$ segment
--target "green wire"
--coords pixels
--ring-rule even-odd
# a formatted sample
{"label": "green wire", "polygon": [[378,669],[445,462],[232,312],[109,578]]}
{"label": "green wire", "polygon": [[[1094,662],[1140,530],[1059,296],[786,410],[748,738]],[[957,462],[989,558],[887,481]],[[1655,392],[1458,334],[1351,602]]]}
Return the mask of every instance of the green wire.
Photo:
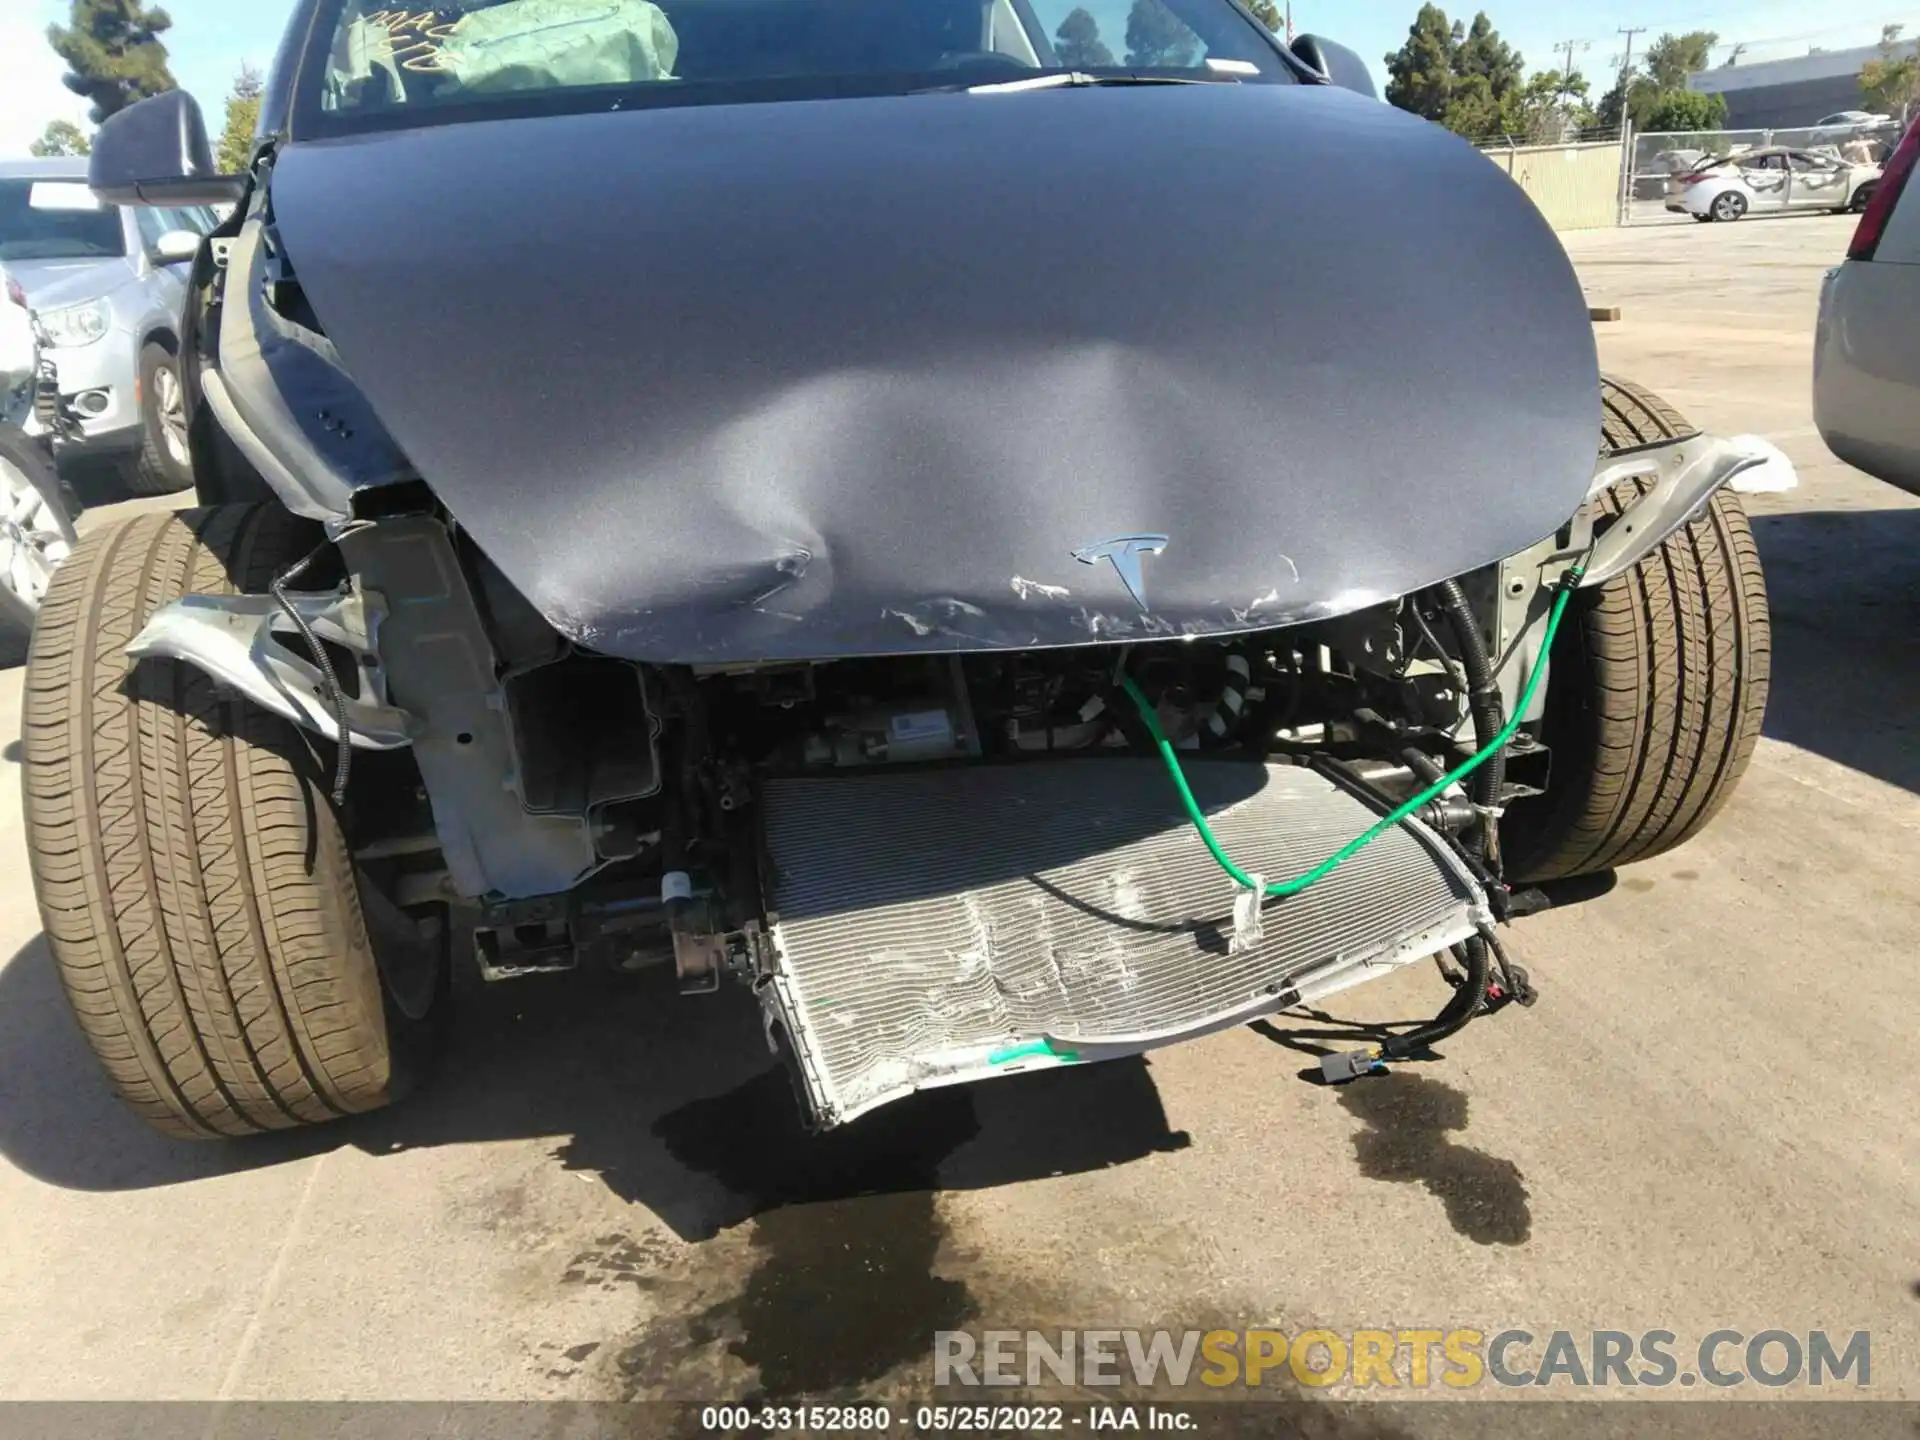
{"label": "green wire", "polygon": [[[1474,756],[1398,808],[1308,872],[1291,881],[1265,884],[1265,895],[1283,899],[1303,892],[1491,759],[1510,742],[1529,710],[1546,666],[1535,663],[1513,715],[1494,739]],[[1162,730],[1155,711],[1130,675],[1121,675],[1121,684],[1138,710],[1155,743],[1196,830],[1219,866],[1244,888],[1252,889],[1255,881],[1223,851],[1187,781],[1173,747]],[[1572,593],[1583,573],[1583,567],[1573,567],[1564,578],[1549,619],[1541,651],[1542,658],[1549,653]]]}

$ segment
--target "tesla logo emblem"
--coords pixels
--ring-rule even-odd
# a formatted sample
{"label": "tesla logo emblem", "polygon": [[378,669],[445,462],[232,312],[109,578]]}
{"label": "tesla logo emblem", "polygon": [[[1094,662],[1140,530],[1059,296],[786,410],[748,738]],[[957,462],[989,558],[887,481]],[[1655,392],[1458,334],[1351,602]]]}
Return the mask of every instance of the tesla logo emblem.
{"label": "tesla logo emblem", "polygon": [[1074,552],[1074,558],[1082,564],[1093,565],[1104,559],[1110,562],[1132,598],[1144,613],[1149,609],[1144,591],[1141,556],[1161,553],[1169,543],[1168,536],[1148,534],[1118,537],[1094,544]]}

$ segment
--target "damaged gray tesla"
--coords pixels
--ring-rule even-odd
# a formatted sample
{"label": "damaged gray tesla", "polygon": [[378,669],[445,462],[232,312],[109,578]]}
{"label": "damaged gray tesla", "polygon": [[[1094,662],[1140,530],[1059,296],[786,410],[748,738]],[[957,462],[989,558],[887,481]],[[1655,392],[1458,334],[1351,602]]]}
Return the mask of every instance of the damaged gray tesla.
{"label": "damaged gray tesla", "polygon": [[24,747],[32,862],[46,930],[79,1021],[121,1096],[170,1134],[238,1135],[368,1110],[400,1096],[430,1060],[457,964],[499,983],[550,970],[670,968],[684,993],[748,986],[813,1126],[834,1126],[917,1089],[1136,1054],[1303,1004],[1435,957],[1435,1020],[1325,1066],[1348,1079],[1534,994],[1498,929],[1544,882],[1637,861],[1686,841],[1723,805],[1750,758],[1766,697],[1765,590],[1732,476],[1757,459],[1599,369],[1583,296],[1556,237],[1510,179],[1448,133],[1380,104],[1352,54],[1311,37],[1287,46],[1229,0],[463,0],[410,10],[303,0],[273,72],[248,173],[215,175],[199,111],[177,92],[122,111],[98,136],[91,184],[116,203],[237,205],[197,258],[181,347],[201,508],[97,528],[56,576],[30,655]]}

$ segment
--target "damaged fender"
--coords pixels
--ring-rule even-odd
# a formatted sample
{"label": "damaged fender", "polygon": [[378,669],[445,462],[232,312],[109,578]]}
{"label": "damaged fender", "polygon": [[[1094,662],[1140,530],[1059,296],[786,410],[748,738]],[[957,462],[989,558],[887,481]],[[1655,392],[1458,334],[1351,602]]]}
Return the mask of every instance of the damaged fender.
{"label": "damaged fender", "polygon": [[[338,741],[338,726],[324,675],[309,657],[306,641],[275,597],[252,595],[209,596],[191,594],[158,609],[125,649],[133,658],[164,657],[188,663],[260,706],[327,739]],[[385,611],[381,597],[354,590],[337,593],[292,593],[287,598],[318,637],[341,647],[355,658],[358,679],[352,695],[343,695],[351,745],[367,750],[392,750],[412,744],[407,713],[387,703],[384,674],[376,657],[377,632]]]}
{"label": "damaged fender", "polygon": [[1589,500],[1624,480],[1653,478],[1654,486],[1624,512],[1597,540],[1581,581],[1581,589],[1602,585],[1631,569],[1705,509],[1714,494],[1743,473],[1768,463],[1769,455],[1738,440],[1703,435],[1609,456],[1596,470],[1588,492]]}

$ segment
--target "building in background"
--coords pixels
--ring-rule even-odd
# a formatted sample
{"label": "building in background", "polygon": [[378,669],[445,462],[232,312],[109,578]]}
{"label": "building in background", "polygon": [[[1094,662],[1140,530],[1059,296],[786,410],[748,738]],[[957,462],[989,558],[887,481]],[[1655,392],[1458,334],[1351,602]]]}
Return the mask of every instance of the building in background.
{"label": "building in background", "polygon": [[1867,62],[1879,58],[1878,46],[1864,46],[1785,59],[1725,66],[1696,73],[1688,81],[1690,90],[1723,95],[1728,105],[1727,129],[1757,129],[1811,126],[1835,113],[1863,108],[1859,82],[1860,71]]}

